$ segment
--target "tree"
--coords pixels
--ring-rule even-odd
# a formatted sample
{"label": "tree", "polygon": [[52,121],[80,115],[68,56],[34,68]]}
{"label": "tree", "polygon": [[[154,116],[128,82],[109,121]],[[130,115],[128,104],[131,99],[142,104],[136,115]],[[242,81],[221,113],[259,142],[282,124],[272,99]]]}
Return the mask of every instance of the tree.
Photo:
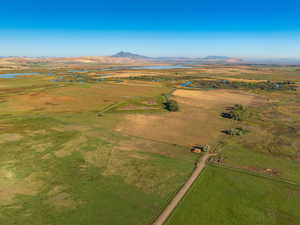
{"label": "tree", "polygon": [[249,118],[251,114],[249,110],[244,106],[239,104],[237,104],[233,106],[229,112],[223,112],[221,115],[222,117],[231,119],[239,121],[241,121],[245,120]]}
{"label": "tree", "polygon": [[167,100],[164,104],[164,108],[167,110],[171,112],[179,111],[179,107],[177,102],[174,100]]}

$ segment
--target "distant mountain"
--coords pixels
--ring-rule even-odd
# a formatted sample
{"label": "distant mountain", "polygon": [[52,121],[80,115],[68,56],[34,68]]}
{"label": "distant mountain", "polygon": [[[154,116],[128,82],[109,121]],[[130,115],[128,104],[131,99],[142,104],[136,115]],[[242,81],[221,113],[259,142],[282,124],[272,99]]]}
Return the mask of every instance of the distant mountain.
{"label": "distant mountain", "polygon": [[127,52],[122,51],[118,53],[112,56],[112,57],[119,58],[127,58],[137,60],[143,60],[155,62],[179,63],[187,63],[191,64],[198,63],[225,63],[240,63],[242,60],[238,58],[234,58],[225,56],[209,56],[202,58],[198,58],[178,57],[160,57],[154,58]]}
{"label": "distant mountain", "polygon": [[151,59],[151,57],[149,57],[145,56],[132,53],[128,52],[120,51],[122,52],[120,52],[116,54],[112,55],[112,57],[121,58],[139,59],[143,59],[143,60],[147,59]]}
{"label": "distant mountain", "polygon": [[245,58],[243,61],[248,64],[258,64],[275,65],[300,65],[300,58]]}
{"label": "distant mountain", "polygon": [[206,56],[208,57],[204,57],[203,59],[212,60],[225,60],[230,58],[231,57],[223,56]]}

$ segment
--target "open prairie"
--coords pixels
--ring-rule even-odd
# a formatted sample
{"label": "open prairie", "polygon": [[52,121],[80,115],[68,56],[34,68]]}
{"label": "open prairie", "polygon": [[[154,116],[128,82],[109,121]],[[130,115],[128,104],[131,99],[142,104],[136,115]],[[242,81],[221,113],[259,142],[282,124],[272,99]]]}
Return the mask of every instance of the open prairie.
{"label": "open prairie", "polygon": [[174,213],[168,220],[167,225],[187,225],[210,224],[218,225],[247,224],[267,225],[271,224],[278,225],[282,225],[299,224],[300,219],[299,212],[297,207],[300,203],[300,186],[286,183],[258,176],[256,174],[246,173],[242,171],[223,168],[219,167],[209,166],[196,182],[186,197],[176,209]]}
{"label": "open prairie", "polygon": [[126,115],[124,119],[117,128],[118,131],[123,132],[129,135],[137,136],[149,139],[186,146],[190,146],[202,143],[213,144],[222,136],[220,130],[226,129],[230,124],[231,121],[227,120],[222,120],[219,115],[225,107],[235,104],[245,104],[247,105],[255,101],[255,96],[250,94],[244,94],[240,92],[236,92],[224,90],[211,91],[189,90],[177,90],[172,93],[173,98],[180,104],[180,111],[170,114],[166,113],[160,114],[142,114],[136,115],[134,114]]}
{"label": "open prairie", "polygon": [[[6,224],[128,224],[147,224],[176,190],[184,181],[193,168],[193,163],[196,158],[182,147],[126,135],[114,131],[116,125],[123,120],[124,113],[104,112],[117,105],[131,105],[138,108],[143,105],[142,111],[153,113],[162,113],[162,109],[159,103],[160,95],[169,91],[167,87],[130,86],[121,84],[103,83],[99,84],[87,83],[58,83],[41,81],[35,78],[0,79],[7,86],[1,90],[1,114],[0,137],[1,154],[0,159],[1,164],[0,220]],[[13,87],[16,80],[25,82],[23,86],[19,84]],[[124,112],[131,112],[132,108]],[[163,182],[160,176],[164,176]]]}
{"label": "open prairie", "polygon": [[[239,113],[246,113],[247,117],[234,120],[231,131],[235,129],[241,129],[245,132],[237,134],[232,133],[220,141],[215,149],[218,154],[210,159],[210,164],[204,174],[200,176],[190,191],[177,208],[166,224],[184,224],[188,225],[209,224],[269,224],[300,224],[299,212],[294,208],[299,208],[300,200],[298,194],[300,190],[299,167],[300,132],[299,127],[300,93],[297,87],[291,90],[280,89],[263,87],[258,83],[247,86],[252,89],[250,92],[260,96],[261,100],[257,101]],[[290,82],[297,86],[300,79],[299,74],[293,78],[296,82]],[[224,88],[229,88],[228,81]],[[277,72],[285,70],[281,68]],[[246,86],[240,82],[239,85]],[[277,79],[275,74],[273,78]]]}
{"label": "open prairie", "polygon": [[[217,206],[217,202],[224,201],[216,213],[243,198],[242,193],[251,191],[250,196],[258,199],[261,194],[282,186],[262,177],[258,178],[248,175],[226,171],[224,167],[299,183],[299,99],[299,71],[284,67],[237,66],[206,65],[189,68],[167,69],[133,69],[124,64],[124,68],[97,69],[95,65],[82,64],[75,68],[57,68],[57,64],[50,64],[48,71],[46,65],[25,70],[1,71],[2,75],[20,73],[39,73],[34,75],[21,75],[14,78],[0,78],[0,221],[7,225],[58,225],[107,224],[150,225],[191,174],[201,154],[190,153],[193,145],[210,145],[210,150],[219,154],[210,160],[212,164],[198,181],[167,223],[183,225],[180,221],[190,217],[192,222],[184,225],[197,225],[193,221],[202,221],[205,204]],[[299,204],[298,198],[288,200],[282,210],[277,204],[271,209],[269,204],[273,199],[276,203],[282,200],[282,195],[277,191],[259,205],[245,203],[241,209],[256,223],[255,215],[260,215],[270,225],[277,225],[284,218],[299,222],[299,218],[293,211]],[[241,121],[223,117],[235,105],[242,105]],[[239,136],[230,136],[224,131],[240,126],[249,132]],[[174,100],[180,109],[175,112],[166,109],[166,102]],[[287,196],[297,193],[297,188],[286,186],[282,189]],[[220,217],[214,224],[218,224],[229,212],[225,211]],[[201,192],[208,193],[206,201],[201,202]],[[231,180],[240,181],[241,185],[231,186]],[[230,192],[232,201],[223,198]],[[251,189],[253,183],[259,183],[257,189]],[[200,185],[200,192],[193,191]],[[192,197],[195,203],[188,203]],[[290,214],[286,215],[286,210],[291,210]],[[261,211],[269,207],[270,211]],[[273,218],[278,215],[278,222]],[[243,222],[242,217],[238,217],[239,221]]]}

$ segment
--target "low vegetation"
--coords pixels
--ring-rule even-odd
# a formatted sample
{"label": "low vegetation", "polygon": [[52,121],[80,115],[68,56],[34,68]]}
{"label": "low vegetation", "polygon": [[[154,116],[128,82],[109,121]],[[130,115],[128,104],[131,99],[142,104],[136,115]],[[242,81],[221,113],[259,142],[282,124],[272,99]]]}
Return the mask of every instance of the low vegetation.
{"label": "low vegetation", "polygon": [[286,183],[258,176],[254,174],[244,172],[220,167],[209,166],[197,181],[182,202],[181,202],[165,225],[194,225],[199,224],[222,225],[242,224],[271,225],[284,225],[299,224],[300,220],[300,216],[298,210],[300,203],[300,186]]}
{"label": "low vegetation", "polygon": [[239,121],[241,121],[245,120],[249,118],[251,114],[249,110],[244,106],[239,104],[237,104],[232,107],[229,107],[228,112],[224,112],[220,115],[222,115],[222,117],[231,119]]}
{"label": "low vegetation", "polygon": [[[0,222],[9,225],[30,225],[53,224],[59,225],[70,224],[76,225],[83,224],[114,224],[143,225],[149,223],[171,196],[184,182],[187,175],[193,170],[193,163],[196,157],[188,152],[184,147],[131,136],[115,130],[115,126],[124,119],[122,113],[104,113],[104,116],[97,116],[99,110],[118,103],[127,103],[128,111],[137,109],[132,107],[145,107],[144,112],[157,106],[161,108],[161,94],[171,91],[165,87],[131,86],[112,84],[100,84],[74,83],[66,85],[56,84],[49,80],[47,85],[31,85],[39,82],[28,78],[22,78],[24,87],[10,88],[8,92],[0,90],[2,94],[0,125],[0,189]],[[165,176],[164,182],[161,183],[160,176]],[[11,81],[3,80],[8,83],[16,81],[12,79]]]}
{"label": "low vegetation", "polygon": [[300,154],[300,123],[299,68],[282,66],[208,65],[190,69],[134,71],[130,70],[98,71],[104,66],[99,64],[81,65],[69,61],[65,67],[53,67],[47,69],[47,64],[30,64],[25,67],[35,67],[35,72],[42,72],[41,76],[0,80],[0,221],[7,225],[27,225],[56,224],[89,225],[108,224],[141,225],[150,224],[190,175],[199,156],[191,153],[191,145],[198,152],[208,151],[208,145],[218,154],[211,159],[210,164],[168,221],[166,225],[219,225],[246,224],[271,225],[300,224],[299,212]]}
{"label": "low vegetation", "polygon": [[260,173],[267,174],[281,178],[291,180],[300,184],[300,175],[299,177],[300,168],[299,164],[300,156],[299,152],[300,146],[300,137],[299,128],[300,124],[299,111],[300,110],[299,93],[282,93],[278,94],[267,95],[272,100],[267,104],[251,108],[255,115],[242,122],[243,128],[251,131],[239,137],[231,137],[224,140],[220,147],[220,155],[225,159],[223,163],[232,167],[246,169]]}
{"label": "low vegetation", "polygon": [[253,90],[258,89],[268,91],[274,91],[291,90],[295,91],[296,89],[295,83],[291,81],[271,82],[272,81],[260,82],[241,82],[226,80],[194,80],[189,86],[189,87],[205,89],[248,89]]}
{"label": "low vegetation", "polygon": [[240,127],[236,128],[233,128],[226,130],[223,131],[224,133],[229,135],[232,136],[241,136],[247,133],[249,131],[247,130],[246,130]]}
{"label": "low vegetation", "polygon": [[178,103],[174,100],[170,99],[163,103],[166,110],[171,111],[169,112],[174,112],[179,111],[179,107]]}

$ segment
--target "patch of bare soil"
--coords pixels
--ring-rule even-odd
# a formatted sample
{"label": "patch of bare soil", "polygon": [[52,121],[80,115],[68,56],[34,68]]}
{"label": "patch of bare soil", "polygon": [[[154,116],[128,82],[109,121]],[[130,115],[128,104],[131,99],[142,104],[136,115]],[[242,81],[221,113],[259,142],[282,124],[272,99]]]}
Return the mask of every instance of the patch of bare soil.
{"label": "patch of bare soil", "polygon": [[0,134],[0,144],[7,142],[13,141],[17,141],[21,139],[22,137],[22,135],[13,133],[9,133],[5,134]]}

